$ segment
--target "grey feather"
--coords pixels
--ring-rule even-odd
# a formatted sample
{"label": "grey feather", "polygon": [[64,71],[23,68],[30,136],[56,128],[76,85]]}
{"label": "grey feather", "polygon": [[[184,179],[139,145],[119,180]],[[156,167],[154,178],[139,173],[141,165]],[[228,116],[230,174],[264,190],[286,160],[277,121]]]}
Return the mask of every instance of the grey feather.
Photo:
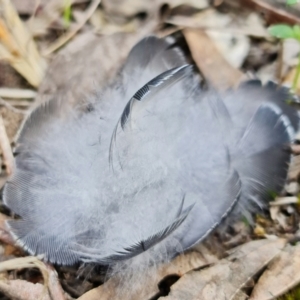
{"label": "grey feather", "polygon": [[[200,87],[198,78],[186,64],[183,54],[165,40],[151,37],[140,42],[131,52],[115,83],[101,90],[97,99],[87,100],[87,106],[92,103],[94,109],[83,112],[53,100],[37,109],[25,123],[18,141],[16,163],[17,169],[6,185],[4,191],[4,203],[22,219],[10,221],[8,225],[19,244],[32,254],[44,254],[45,260],[61,264],[71,264],[81,261],[88,261],[111,264],[152,253],[166,250],[170,258],[198,243],[232,212],[239,213],[244,209],[253,212],[267,204],[269,191],[280,192],[287,174],[287,167],[292,156],[287,149],[300,125],[295,109],[284,103],[289,94],[273,85],[262,86],[256,81],[243,84],[237,89],[219,93],[210,88],[206,90]],[[111,170],[110,159],[119,162]],[[130,116],[130,126],[125,125]],[[115,151],[110,151],[112,143]]]}
{"label": "grey feather", "polygon": [[96,261],[101,264],[106,265],[112,264],[116,262],[132,258],[146,251],[163,240],[181,225],[184,220],[185,220],[192,209],[194,205],[192,205],[187,208],[176,218],[174,222],[158,232],[150,236],[145,240],[138,241],[135,245],[132,245],[120,251],[117,251],[114,255],[107,257],[99,257],[98,252],[100,251],[97,249],[91,249],[86,247],[82,245],[78,245],[80,250],[75,252],[78,254],[84,259],[84,256],[88,258],[84,261],[92,261],[92,262]]}

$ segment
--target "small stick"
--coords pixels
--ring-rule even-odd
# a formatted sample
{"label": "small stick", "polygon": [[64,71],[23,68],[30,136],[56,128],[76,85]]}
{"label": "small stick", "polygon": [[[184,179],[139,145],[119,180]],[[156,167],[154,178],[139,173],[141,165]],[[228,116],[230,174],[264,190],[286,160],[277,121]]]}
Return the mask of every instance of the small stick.
{"label": "small stick", "polygon": [[16,108],[12,105],[6,101],[4,100],[0,97],[0,105],[2,105],[9,109],[10,110],[16,113],[21,114],[26,114],[26,111]]}
{"label": "small stick", "polygon": [[8,175],[11,175],[13,172],[14,171],[15,163],[11,147],[6,131],[1,113],[0,115],[0,146],[2,150],[3,155],[4,163],[6,167],[6,171]]}
{"label": "small stick", "polygon": [[27,89],[23,89],[5,88],[0,88],[0,97],[6,98],[21,99],[31,99],[35,98],[37,93],[35,91]]}
{"label": "small stick", "polygon": [[270,201],[270,206],[277,206],[286,205],[290,204],[299,203],[299,201],[298,197],[294,196],[289,196],[291,197],[281,197],[276,199],[275,201],[271,202]]}

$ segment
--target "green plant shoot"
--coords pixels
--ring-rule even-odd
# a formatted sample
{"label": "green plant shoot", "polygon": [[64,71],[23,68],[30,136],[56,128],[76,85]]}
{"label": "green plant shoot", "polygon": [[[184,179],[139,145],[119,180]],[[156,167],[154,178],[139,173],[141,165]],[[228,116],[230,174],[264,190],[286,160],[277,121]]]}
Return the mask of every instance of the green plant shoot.
{"label": "green plant shoot", "polygon": [[300,2],[300,0],[287,0],[286,4],[287,2],[287,5],[292,5],[296,4]]}
{"label": "green plant shoot", "polygon": [[[295,40],[299,42],[300,44],[300,26],[296,25],[292,26],[284,24],[278,24],[273,26],[269,27],[269,31],[271,35],[277,38],[282,39],[286,39],[290,38]],[[298,63],[296,69],[296,73],[293,81],[292,88],[293,92],[297,90],[297,88],[300,76],[300,52],[299,54]]]}
{"label": "green plant shoot", "polygon": [[72,5],[71,0],[64,0],[64,6],[63,19],[65,27],[68,28],[70,25],[72,12],[71,3]]}

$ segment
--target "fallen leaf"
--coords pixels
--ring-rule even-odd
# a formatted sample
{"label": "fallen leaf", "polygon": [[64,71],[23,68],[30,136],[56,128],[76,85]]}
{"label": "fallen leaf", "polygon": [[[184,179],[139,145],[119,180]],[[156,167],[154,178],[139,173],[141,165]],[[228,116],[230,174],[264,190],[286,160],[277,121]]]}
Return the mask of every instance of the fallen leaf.
{"label": "fallen leaf", "polygon": [[[250,41],[247,34],[250,30],[246,28],[249,25],[245,25],[254,17],[243,19],[236,18],[235,23],[233,20],[228,14],[219,13],[214,9],[207,9],[191,16],[174,16],[166,20],[165,22],[179,26],[184,28],[188,27],[194,28],[203,29],[207,35],[208,35],[224,58],[235,68],[239,68],[243,63],[250,50]],[[252,33],[254,31],[253,21],[251,22]],[[265,32],[263,36],[267,36]]]}
{"label": "fallen leaf", "polygon": [[[153,278],[145,277],[145,282],[135,287],[134,281],[131,285],[133,286],[131,295],[123,294],[122,296],[122,300],[127,300],[152,299],[155,295],[159,294],[158,283],[169,275],[175,275],[179,277],[191,270],[217,261],[217,257],[213,255],[206,249],[202,248],[201,252],[199,247],[197,251],[191,251],[179,256],[169,263],[161,265],[158,269],[156,274]],[[104,284],[94,289],[89,291],[80,297],[78,300],[119,300],[117,292],[119,283],[118,278],[112,278]]]}
{"label": "fallen leaf", "polygon": [[222,56],[213,42],[203,30],[199,29],[185,29],[183,32],[191,52],[193,58],[195,62],[199,68],[203,76],[214,86],[219,89],[226,89],[230,87],[234,87],[238,85],[242,78],[243,74],[238,70],[231,66],[229,62]]}
{"label": "fallen leaf", "polygon": [[0,280],[0,291],[6,295],[6,296],[16,300],[30,300],[34,299],[45,300],[52,300],[49,295],[44,289],[43,285],[38,283],[34,284],[23,280],[15,279],[17,280],[11,280],[3,281],[5,280]]}
{"label": "fallen leaf", "polygon": [[262,275],[259,279],[253,291],[249,300],[268,300],[275,299],[279,296],[284,294],[291,289],[300,283],[300,246],[299,244],[295,246],[287,245],[281,252],[279,256],[275,258],[273,262],[268,266],[268,268]]}
{"label": "fallen leaf", "polygon": [[172,8],[183,4],[193,7],[197,9],[203,9],[209,6],[209,0],[156,0],[150,1],[128,0],[103,0],[102,2],[105,13],[108,17],[115,21],[120,23],[127,22],[128,19],[136,15],[141,13],[145,13],[150,16],[156,15],[160,10],[163,5],[168,5]]}
{"label": "fallen leaf", "polygon": [[274,1],[274,0],[267,1],[265,0],[224,0],[224,2],[237,6],[237,4],[241,7],[245,7],[245,6],[256,11],[261,14],[264,14],[265,19],[268,24],[285,23],[292,25],[300,23],[300,19],[297,15],[290,12],[280,7],[276,7]]}
{"label": "fallen leaf", "polygon": [[203,300],[246,299],[241,292],[241,288],[245,286],[251,277],[258,273],[262,269],[273,259],[279,254],[287,242],[281,238],[274,241],[268,240],[263,240],[253,241],[240,246],[230,251],[231,255],[210,267],[189,272],[182,277],[171,287],[171,291],[167,297],[159,299],[170,300],[194,300],[199,299]]}
{"label": "fallen leaf", "polygon": [[177,15],[169,17],[164,22],[185,28],[187,27],[192,28],[210,29],[217,31],[221,34],[227,33],[234,34],[237,39],[241,34],[242,36],[247,35],[257,37],[262,37],[264,38],[269,37],[269,34],[263,23],[263,19],[254,13],[250,13],[246,18],[237,16],[236,15],[234,19],[227,14],[221,13],[214,9],[209,8],[205,10],[195,13],[190,16]]}
{"label": "fallen leaf", "polygon": [[[58,0],[11,0],[13,4],[20,15],[21,14],[31,15],[34,13],[37,8],[44,7],[52,1],[53,2],[55,1],[63,7],[64,5],[64,1]],[[70,1],[72,4],[77,3],[82,3],[90,1],[88,0],[70,0]]]}
{"label": "fallen leaf", "polygon": [[119,32],[133,32],[137,31],[140,25],[139,19],[135,18],[134,18],[128,21],[127,23],[121,24],[112,23],[108,21],[105,15],[105,12],[101,9],[97,9],[91,17],[89,22],[94,26],[98,34],[108,35],[113,34]]}

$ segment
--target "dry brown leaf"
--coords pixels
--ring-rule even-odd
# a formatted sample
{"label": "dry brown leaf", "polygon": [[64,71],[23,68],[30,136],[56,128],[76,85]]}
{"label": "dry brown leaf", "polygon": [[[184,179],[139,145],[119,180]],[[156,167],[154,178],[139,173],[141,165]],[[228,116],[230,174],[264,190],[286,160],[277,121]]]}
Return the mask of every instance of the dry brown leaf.
{"label": "dry brown leaf", "polygon": [[[49,3],[55,1],[63,8],[65,4],[64,1],[60,0],[11,0],[13,4],[18,12],[18,13],[23,14],[30,15],[34,13],[36,9],[46,8]],[[82,3],[90,1],[88,0],[70,0],[72,4],[75,3]]]}
{"label": "dry brown leaf", "polygon": [[[259,23],[259,20],[251,21],[253,18],[253,14],[246,18],[235,18],[234,22],[232,17],[227,14],[220,13],[213,9],[207,9],[191,16],[180,16],[176,15],[166,20],[166,23],[170,23],[185,28],[189,27],[194,28],[203,29],[213,42],[220,53],[234,68],[238,68],[242,65],[250,50],[250,41],[247,35],[250,31],[254,32],[257,29],[252,25]],[[266,36],[266,28],[263,35]]]}
{"label": "dry brown leaf", "polygon": [[204,31],[200,29],[185,29],[183,32],[190,49],[192,56],[194,60],[201,72],[204,77],[214,86],[219,89],[226,89],[230,87],[234,87],[238,85],[242,78],[243,74],[238,70],[231,66],[227,61],[220,53],[215,45]]}
{"label": "dry brown leaf", "polygon": [[20,15],[21,14],[29,14],[31,15],[34,11],[37,5],[38,1],[42,1],[40,0],[11,0],[12,2],[12,3]]}
{"label": "dry brown leaf", "polygon": [[[141,288],[131,289],[133,290],[132,294],[123,296],[123,300],[130,300],[149,299],[155,296],[159,292],[158,287],[158,283],[168,275],[176,275],[181,276],[191,270],[217,261],[216,257],[207,251],[207,249],[203,249],[201,252],[197,251],[191,251],[174,259],[172,262],[160,266],[157,271],[157,275],[150,282],[148,277],[144,284],[140,284]],[[101,300],[117,300],[119,299],[116,293],[119,282],[116,278],[112,278],[104,284],[86,293],[77,300],[97,300],[101,298]]]}
{"label": "dry brown leaf", "polygon": [[282,238],[274,241],[268,240],[261,240],[249,242],[230,251],[231,255],[212,266],[205,269],[192,271],[186,274],[171,287],[171,291],[168,296],[162,299],[169,300],[194,300],[198,299],[205,300],[242,299],[241,288],[245,286],[250,279],[280,253],[286,243]]}
{"label": "dry brown leaf", "polygon": [[40,55],[34,42],[29,32],[19,17],[13,6],[11,5],[10,0],[0,0],[0,5],[1,9],[0,16],[0,58],[8,61],[29,83],[35,87],[39,85],[43,77],[46,67],[46,62]]}
{"label": "dry brown leaf", "polygon": [[0,288],[1,292],[11,299],[18,300],[30,300],[34,299],[45,300],[52,300],[48,293],[45,292],[44,287],[42,284],[38,283],[34,284],[23,280],[17,280],[0,280]]}
{"label": "dry brown leaf", "polygon": [[[287,10],[280,7],[276,7],[274,0],[225,0],[223,1],[235,7],[238,5],[242,8],[247,7],[254,10],[263,15],[268,24],[286,23],[292,25],[300,23],[300,19],[297,15],[297,12],[294,14],[287,11]],[[288,6],[284,5],[285,9]]]}
{"label": "dry brown leaf", "polygon": [[202,9],[207,8],[209,4],[209,0],[155,0],[151,1],[129,0],[103,0],[102,4],[105,12],[108,17],[116,22],[122,23],[127,22],[128,18],[130,18],[140,13],[145,13],[151,16],[157,15],[163,5],[167,4],[171,7],[175,7],[183,4],[191,6],[198,9]]}
{"label": "dry brown leaf", "polygon": [[300,283],[300,245],[293,246],[287,245],[280,254],[268,267],[268,268],[259,279],[259,280],[255,287],[249,300],[266,300],[277,299],[280,295],[284,294],[291,289]]}
{"label": "dry brown leaf", "polygon": [[96,30],[98,35],[99,34],[108,35],[120,32],[133,32],[137,31],[140,25],[139,19],[135,18],[134,18],[128,21],[127,23],[123,24],[112,23],[108,21],[105,15],[105,12],[101,9],[97,9],[91,17],[90,22],[94,27]]}
{"label": "dry brown leaf", "polygon": [[246,18],[239,17],[237,16],[233,19],[230,15],[218,12],[218,11],[212,8],[201,11],[190,16],[179,15],[175,15],[168,18],[165,22],[185,28],[187,27],[194,28],[209,29],[216,30],[221,33],[227,33],[234,34],[237,39],[241,35],[246,35],[264,38],[270,36],[266,28],[263,23],[263,20],[257,14],[253,13],[249,14]]}

